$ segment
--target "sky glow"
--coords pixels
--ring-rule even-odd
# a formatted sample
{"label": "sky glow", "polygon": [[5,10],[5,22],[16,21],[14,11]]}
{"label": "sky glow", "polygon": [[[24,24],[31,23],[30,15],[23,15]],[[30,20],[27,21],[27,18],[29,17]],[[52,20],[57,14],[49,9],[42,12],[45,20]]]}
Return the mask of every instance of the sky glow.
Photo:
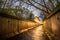
{"label": "sky glow", "polygon": [[[31,6],[29,7],[28,8],[28,9],[30,12],[31,10],[34,15],[35,16],[39,17],[40,13],[38,10]],[[20,6],[18,5],[20,4],[18,0],[15,4],[14,2],[14,6]],[[23,7],[27,8],[27,6],[26,4],[23,4],[22,8]]]}

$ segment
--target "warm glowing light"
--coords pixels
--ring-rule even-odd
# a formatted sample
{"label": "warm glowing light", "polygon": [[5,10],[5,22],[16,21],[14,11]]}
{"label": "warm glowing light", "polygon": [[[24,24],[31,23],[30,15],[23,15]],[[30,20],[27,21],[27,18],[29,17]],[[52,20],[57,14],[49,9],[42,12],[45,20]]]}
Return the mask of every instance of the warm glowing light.
{"label": "warm glowing light", "polygon": [[34,21],[40,24],[43,24],[42,20],[41,22],[36,16],[34,19]]}
{"label": "warm glowing light", "polygon": [[21,33],[27,31],[33,28],[33,27],[25,29],[24,29],[19,32]]}
{"label": "warm glowing light", "polygon": [[35,40],[43,40],[42,34],[43,36],[43,31],[42,26],[40,26],[36,28],[33,32],[33,34],[32,39]]}

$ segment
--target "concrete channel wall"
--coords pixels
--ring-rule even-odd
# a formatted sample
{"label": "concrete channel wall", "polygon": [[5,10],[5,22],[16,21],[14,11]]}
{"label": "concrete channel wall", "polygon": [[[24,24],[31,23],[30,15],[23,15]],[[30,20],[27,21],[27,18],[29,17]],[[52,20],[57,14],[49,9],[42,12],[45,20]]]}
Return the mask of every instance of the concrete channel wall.
{"label": "concrete channel wall", "polygon": [[60,12],[58,12],[50,18],[45,21],[44,22],[44,29],[47,29],[45,30],[49,33],[47,34],[53,34],[49,36],[53,36],[55,39],[56,40],[60,40]]}
{"label": "concrete channel wall", "polygon": [[36,23],[31,21],[26,20],[22,20],[14,19],[3,17],[0,16],[0,36],[4,37],[8,37],[13,36],[20,33],[21,30],[30,28],[35,27],[39,24]]}

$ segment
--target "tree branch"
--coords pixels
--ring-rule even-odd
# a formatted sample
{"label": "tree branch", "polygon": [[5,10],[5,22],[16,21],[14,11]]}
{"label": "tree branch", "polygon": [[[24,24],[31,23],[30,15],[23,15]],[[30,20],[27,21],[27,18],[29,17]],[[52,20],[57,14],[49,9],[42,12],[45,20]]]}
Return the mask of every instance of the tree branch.
{"label": "tree branch", "polygon": [[[42,4],[35,2],[37,1],[32,0],[32,1],[45,8],[49,10],[50,12],[51,10],[46,6],[45,2],[43,6]],[[44,7],[44,5],[45,5],[45,6]]]}
{"label": "tree branch", "polygon": [[7,0],[5,0],[5,2],[3,6],[3,9],[5,7]]}
{"label": "tree branch", "polygon": [[49,18],[55,14],[56,14],[57,11],[60,10],[60,4],[58,4],[56,8],[52,9],[54,10],[50,12],[52,13],[48,16],[46,17]]}
{"label": "tree branch", "polygon": [[[43,1],[43,2],[45,6],[46,7],[47,7],[44,0]],[[46,8],[47,13],[48,11],[48,9]]]}
{"label": "tree branch", "polygon": [[30,4],[30,5],[43,12],[47,15],[50,13],[36,6],[28,0],[28,1]]}

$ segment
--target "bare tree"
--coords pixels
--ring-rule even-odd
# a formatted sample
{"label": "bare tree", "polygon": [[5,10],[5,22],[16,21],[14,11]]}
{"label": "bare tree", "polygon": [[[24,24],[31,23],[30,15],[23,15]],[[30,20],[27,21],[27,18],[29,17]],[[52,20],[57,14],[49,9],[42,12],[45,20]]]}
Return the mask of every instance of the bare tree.
{"label": "bare tree", "polygon": [[[58,10],[60,9],[60,1],[58,0],[19,0],[22,1],[24,3],[25,3],[34,7],[40,11],[41,11],[46,14],[47,18],[48,18],[52,15]],[[37,7],[37,5],[38,5],[38,6]]]}

